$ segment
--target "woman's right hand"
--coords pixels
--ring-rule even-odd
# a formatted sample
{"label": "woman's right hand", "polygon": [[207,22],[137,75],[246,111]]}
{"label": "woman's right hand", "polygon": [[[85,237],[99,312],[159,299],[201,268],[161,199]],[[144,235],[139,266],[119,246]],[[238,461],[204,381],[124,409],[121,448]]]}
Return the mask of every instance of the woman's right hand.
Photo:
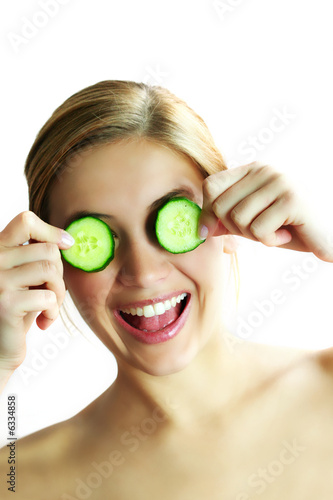
{"label": "woman's right hand", "polygon": [[73,243],[68,243],[62,238],[70,235],[61,229],[47,224],[31,211],[25,211],[16,216],[0,233],[0,369],[4,371],[13,371],[24,361],[26,354],[26,335],[36,317],[36,313],[40,312],[36,320],[37,325],[43,330],[47,329],[58,316],[60,307],[64,299],[66,290],[63,278],[63,267],[60,250],[69,248]]}

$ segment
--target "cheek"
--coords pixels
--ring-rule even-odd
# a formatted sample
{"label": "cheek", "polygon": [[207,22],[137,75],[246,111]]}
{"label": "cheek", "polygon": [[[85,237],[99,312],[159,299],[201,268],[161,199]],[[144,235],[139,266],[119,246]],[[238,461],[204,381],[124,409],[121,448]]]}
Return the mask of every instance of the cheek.
{"label": "cheek", "polygon": [[[211,237],[207,243],[205,250],[204,249],[205,253],[203,258],[205,263],[205,271],[215,285],[218,283],[222,282],[226,271],[225,266],[224,254],[223,249],[223,237],[221,236],[219,237]],[[203,247],[206,245],[202,245]]]}
{"label": "cheek", "polygon": [[225,272],[225,268],[223,256],[222,237],[212,237],[202,244],[193,251],[179,256],[182,260],[181,267],[183,273],[196,283],[199,289],[199,292],[208,293],[216,292],[217,296],[223,288],[222,285]]}
{"label": "cheek", "polygon": [[103,310],[105,310],[105,304],[112,285],[112,278],[109,273],[105,270],[98,273],[86,273],[76,269],[66,263],[64,264],[64,278],[67,288],[76,307],[81,315],[87,323],[92,323],[98,314]]}

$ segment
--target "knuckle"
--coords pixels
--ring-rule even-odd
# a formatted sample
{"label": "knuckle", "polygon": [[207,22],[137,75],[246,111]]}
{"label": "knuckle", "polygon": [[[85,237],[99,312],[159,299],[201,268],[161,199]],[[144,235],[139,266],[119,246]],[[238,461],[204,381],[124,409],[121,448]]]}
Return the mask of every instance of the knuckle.
{"label": "knuckle", "polygon": [[289,188],[290,186],[289,181],[287,177],[284,173],[276,171],[274,171],[271,176],[272,181],[274,181],[280,188],[284,189],[284,190]]}
{"label": "knuckle", "polygon": [[271,165],[266,163],[262,161],[256,160],[258,161],[254,161],[251,165],[255,168],[260,169],[268,168],[272,168]]}
{"label": "knuckle", "polygon": [[276,184],[281,191],[283,191],[287,189],[288,185],[286,181],[286,179],[284,175],[280,173],[275,172],[271,175],[270,179],[271,183],[272,183]]}
{"label": "knuckle", "polygon": [[268,247],[274,247],[276,243],[276,238],[273,236],[275,235],[263,235],[260,239],[261,243]]}
{"label": "knuckle", "polygon": [[251,232],[258,240],[262,241],[263,237],[264,239],[263,224],[259,221],[256,220],[251,223],[250,228]]}
{"label": "knuckle", "polygon": [[224,216],[223,209],[223,205],[221,200],[219,196],[218,198],[214,199],[216,200],[212,203],[212,209],[215,215],[220,218]]}
{"label": "knuckle", "polygon": [[50,260],[54,260],[60,256],[60,252],[58,247],[56,244],[47,242],[46,244],[45,242],[45,247],[46,253],[50,259]]}
{"label": "knuckle", "polygon": [[57,301],[57,297],[55,292],[51,290],[41,290],[44,296],[44,300],[48,303],[53,304],[55,305]]}
{"label": "knuckle", "polygon": [[202,184],[203,193],[208,197],[209,197],[210,191],[211,181],[212,183],[211,178],[213,176],[210,176],[205,178]]}
{"label": "knuckle", "polygon": [[247,224],[244,218],[244,211],[239,209],[236,206],[230,213],[230,217],[233,222],[239,227],[241,228],[245,228],[247,225]]}
{"label": "knuckle", "polygon": [[287,190],[283,192],[279,198],[280,202],[281,202],[285,205],[289,205],[288,206],[292,204],[294,200],[294,194],[292,191],[288,190]]}
{"label": "knuckle", "polygon": [[253,170],[254,170],[254,173],[265,176],[266,177],[270,177],[276,172],[271,165],[266,164],[258,162],[256,162],[256,164]]}
{"label": "knuckle", "polygon": [[274,247],[276,242],[276,237],[273,235],[275,234],[262,234],[258,240],[260,240],[260,244],[261,243],[267,247]]}
{"label": "knuckle", "polygon": [[5,316],[12,307],[13,303],[13,295],[7,290],[2,290],[4,291],[0,291],[0,316]]}
{"label": "knuckle", "polygon": [[284,177],[284,175],[283,173],[276,170],[272,167],[271,166],[267,166],[267,167],[265,170],[265,172],[269,178],[273,181],[279,181],[279,182],[283,181]]}
{"label": "knuckle", "polygon": [[35,223],[36,221],[36,217],[35,213],[29,210],[28,211],[24,211],[19,214],[19,218],[24,226],[28,226],[29,227]]}
{"label": "knuckle", "polygon": [[202,185],[203,192],[204,196],[210,199],[212,198],[216,198],[220,192],[221,191],[221,187],[223,184],[223,178],[225,178],[221,176],[221,172],[217,172],[217,173],[211,175],[205,178]]}
{"label": "knuckle", "polygon": [[43,274],[44,274],[48,275],[52,273],[56,270],[56,266],[51,262],[48,260],[42,260],[40,264]]}
{"label": "knuckle", "polygon": [[251,163],[247,165],[246,165],[248,173],[248,174],[253,175],[260,173],[267,165],[264,163],[259,161],[255,161]]}

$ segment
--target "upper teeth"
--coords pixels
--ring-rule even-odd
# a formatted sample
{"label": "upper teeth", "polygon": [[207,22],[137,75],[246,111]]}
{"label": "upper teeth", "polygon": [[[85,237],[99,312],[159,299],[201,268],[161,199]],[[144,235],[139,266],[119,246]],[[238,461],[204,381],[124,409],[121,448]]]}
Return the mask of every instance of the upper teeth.
{"label": "upper teeth", "polygon": [[184,292],[183,294],[173,297],[169,300],[162,302],[158,302],[158,303],[145,306],[143,308],[137,307],[139,308],[130,308],[120,309],[122,312],[133,315],[144,316],[148,318],[157,315],[161,315],[165,313],[165,311],[171,309],[171,307],[175,307],[177,303],[184,299],[188,295]]}

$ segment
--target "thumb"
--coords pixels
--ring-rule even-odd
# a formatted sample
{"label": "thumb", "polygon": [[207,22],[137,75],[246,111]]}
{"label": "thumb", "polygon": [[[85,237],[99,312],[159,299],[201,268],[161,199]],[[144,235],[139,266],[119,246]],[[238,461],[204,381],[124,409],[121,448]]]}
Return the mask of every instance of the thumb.
{"label": "thumb", "polygon": [[218,236],[222,235],[231,234],[229,232],[222,223],[216,216],[213,212],[208,210],[207,208],[203,207],[199,220],[198,227],[198,233],[200,238],[205,239],[210,236]]}

